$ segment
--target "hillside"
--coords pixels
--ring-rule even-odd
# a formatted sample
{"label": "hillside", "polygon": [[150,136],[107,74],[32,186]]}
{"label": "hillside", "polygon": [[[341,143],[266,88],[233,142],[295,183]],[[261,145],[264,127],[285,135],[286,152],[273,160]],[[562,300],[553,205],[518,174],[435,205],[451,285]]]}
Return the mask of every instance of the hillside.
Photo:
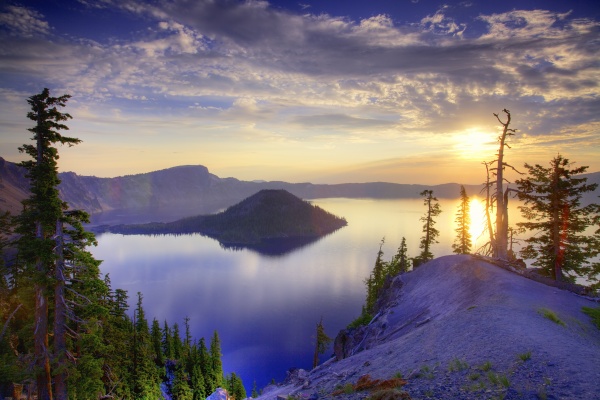
{"label": "hillside", "polygon": [[199,233],[212,237],[225,244],[247,245],[256,244],[274,239],[309,238],[317,238],[330,233],[346,225],[346,220],[335,216],[295,196],[284,190],[262,190],[239,203],[218,214],[190,217],[167,223],[157,223],[126,225],[120,225],[107,228],[109,232],[125,234],[176,234]]}
{"label": "hillside", "polygon": [[471,256],[453,255],[433,260],[414,271],[395,277],[389,284],[380,303],[380,311],[369,326],[340,332],[336,340],[334,357],[310,372],[299,370],[291,371],[285,383],[266,387],[260,400],[270,400],[280,396],[293,396],[297,398],[315,398],[328,397],[337,390],[336,398],[347,400],[370,396],[369,391],[355,391],[356,383],[379,379],[398,384],[392,380],[401,374],[407,383],[402,387],[411,398],[460,399],[500,398],[511,399],[597,399],[600,392],[600,331],[582,311],[582,307],[598,307],[598,302],[533,281]]}

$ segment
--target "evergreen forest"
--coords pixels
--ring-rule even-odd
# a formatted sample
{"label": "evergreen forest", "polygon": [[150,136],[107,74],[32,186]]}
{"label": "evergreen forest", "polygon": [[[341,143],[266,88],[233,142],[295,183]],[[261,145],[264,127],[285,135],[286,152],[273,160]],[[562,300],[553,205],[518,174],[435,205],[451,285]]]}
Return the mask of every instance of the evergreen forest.
{"label": "evergreen forest", "polygon": [[5,256],[0,265],[0,397],[49,399],[164,399],[193,400],[204,399],[219,387],[227,389],[230,395],[238,400],[247,397],[241,378],[234,373],[224,377],[219,335],[215,330],[208,347],[204,338],[198,339],[191,337],[189,319],[184,320],[183,329],[176,323],[149,321],[143,307],[143,294],[137,293],[137,307],[129,314],[128,292],[112,287],[109,275],[102,276],[99,268],[101,261],[94,258],[87,248],[97,244],[94,235],[84,229],[84,224],[90,220],[86,212],[71,209],[60,199],[58,188],[58,145],[72,146],[80,143],[78,139],[62,135],[69,128],[64,123],[72,117],[62,111],[71,96],[52,97],[48,89],[27,99],[31,109],[27,116],[35,124],[31,129],[33,144],[25,144],[18,149],[31,158],[21,163],[30,181],[30,197],[24,200],[22,212],[14,217],[8,213],[0,215],[0,249]]}

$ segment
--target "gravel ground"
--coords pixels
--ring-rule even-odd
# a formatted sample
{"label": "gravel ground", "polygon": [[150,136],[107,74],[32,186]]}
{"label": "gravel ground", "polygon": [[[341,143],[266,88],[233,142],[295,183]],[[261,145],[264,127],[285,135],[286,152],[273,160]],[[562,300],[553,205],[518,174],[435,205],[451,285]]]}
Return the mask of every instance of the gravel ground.
{"label": "gravel ground", "polygon": [[339,361],[332,359],[311,371],[295,370],[286,382],[265,388],[261,400],[292,396],[301,399],[335,398],[342,400],[362,399],[373,396],[372,390],[357,391],[351,386],[367,373],[372,379],[385,380],[400,376],[408,382],[401,388],[405,395],[398,390],[387,391],[385,400],[405,398],[422,399],[600,399],[600,332],[580,309],[584,306],[599,307],[597,303],[583,297],[530,280],[473,257],[454,255],[438,258],[409,273],[396,277],[386,295],[383,310],[368,327],[366,334],[351,356]]}

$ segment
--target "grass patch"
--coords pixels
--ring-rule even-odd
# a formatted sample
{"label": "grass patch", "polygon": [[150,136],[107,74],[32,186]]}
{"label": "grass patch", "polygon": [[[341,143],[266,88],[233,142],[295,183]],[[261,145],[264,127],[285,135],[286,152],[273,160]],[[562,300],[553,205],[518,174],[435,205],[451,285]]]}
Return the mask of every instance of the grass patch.
{"label": "grass patch", "polygon": [[343,387],[342,389],[344,394],[351,394],[354,392],[354,388],[352,384],[350,383],[346,383]]}
{"label": "grass patch", "polygon": [[457,358],[455,358],[449,363],[448,370],[449,372],[453,372],[462,371],[469,368],[469,364],[464,361]]}
{"label": "grass patch", "polygon": [[498,379],[500,383],[504,388],[508,388],[510,387],[510,383],[509,379],[507,375],[500,375],[498,378]]}
{"label": "grass patch", "polygon": [[492,369],[492,365],[490,361],[487,361],[480,366],[479,365],[479,369],[485,372],[487,372],[491,370]]}
{"label": "grass patch", "polygon": [[500,387],[508,388],[510,386],[510,382],[508,376],[506,375],[499,375],[495,373],[492,371],[488,371],[487,376],[488,379],[491,384]]}
{"label": "grass patch", "polygon": [[471,381],[475,381],[479,379],[480,378],[480,374],[478,373],[473,373],[468,376]]}
{"label": "grass patch", "polygon": [[600,307],[596,308],[586,307],[582,307],[582,311],[588,315],[592,318],[592,322],[595,324],[598,329],[600,329]]}
{"label": "grass patch", "polygon": [[463,388],[467,391],[473,392],[478,391],[484,390],[487,388],[486,384],[482,381],[478,381],[480,382],[474,383]]}
{"label": "grass patch", "polygon": [[544,308],[540,308],[538,311],[542,316],[561,326],[566,326],[564,322],[551,310]]}
{"label": "grass patch", "polygon": [[434,373],[432,369],[427,365],[423,365],[414,375],[415,378],[425,378],[430,380],[434,378]]}
{"label": "grass patch", "polygon": [[518,356],[519,358],[520,359],[525,362],[531,359],[531,351],[527,351],[527,352],[519,354]]}

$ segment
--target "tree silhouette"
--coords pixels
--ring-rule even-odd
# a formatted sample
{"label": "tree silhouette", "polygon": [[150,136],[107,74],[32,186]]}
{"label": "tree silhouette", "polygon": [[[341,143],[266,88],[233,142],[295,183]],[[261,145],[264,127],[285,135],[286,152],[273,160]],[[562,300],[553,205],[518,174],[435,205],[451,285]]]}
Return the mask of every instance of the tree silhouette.
{"label": "tree silhouette", "polygon": [[437,198],[433,196],[433,190],[425,190],[419,194],[424,198],[424,204],[427,208],[424,216],[419,219],[423,222],[423,235],[421,239],[419,248],[422,250],[418,257],[414,261],[413,266],[415,267],[425,262],[430,260],[434,257],[431,251],[431,245],[439,242],[436,240],[440,233],[434,226],[436,222],[434,218],[442,212]]}
{"label": "tree silhouette", "polygon": [[470,254],[472,245],[471,240],[470,227],[471,223],[470,216],[470,200],[466,193],[465,187],[461,185],[460,194],[460,202],[456,216],[455,222],[457,223],[455,243],[452,246],[454,253],[461,254]]}

